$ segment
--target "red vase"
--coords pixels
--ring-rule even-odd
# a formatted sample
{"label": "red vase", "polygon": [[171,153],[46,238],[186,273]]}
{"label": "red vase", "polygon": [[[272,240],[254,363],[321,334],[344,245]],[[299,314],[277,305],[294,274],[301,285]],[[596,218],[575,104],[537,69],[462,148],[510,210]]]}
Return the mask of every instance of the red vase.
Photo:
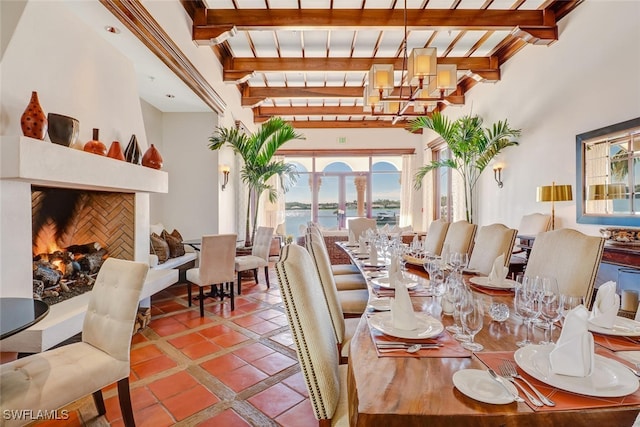
{"label": "red vase", "polygon": [[163,159],[159,152],[152,143],[148,150],[144,154],[142,158],[142,165],[151,168],[157,169],[161,169],[163,164]]}
{"label": "red vase", "polygon": [[113,158],[118,160],[125,161],[125,157],[119,141],[113,141],[111,145],[107,154],[107,157]]}
{"label": "red vase", "polygon": [[46,134],[48,125],[46,115],[40,105],[37,93],[36,91],[32,91],[31,99],[27,107],[21,117],[21,126],[24,136],[33,138],[43,140]]}
{"label": "red vase", "polygon": [[84,146],[84,151],[99,155],[106,156],[107,154],[107,148],[103,143],[99,141],[99,129],[93,128],[93,139],[87,142]]}

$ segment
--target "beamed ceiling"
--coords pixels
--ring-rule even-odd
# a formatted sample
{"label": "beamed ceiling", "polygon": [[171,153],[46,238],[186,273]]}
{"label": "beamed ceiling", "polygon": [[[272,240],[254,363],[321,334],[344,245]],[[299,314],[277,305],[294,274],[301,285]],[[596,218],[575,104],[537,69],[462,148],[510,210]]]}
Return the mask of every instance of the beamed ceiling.
{"label": "beamed ceiling", "polygon": [[[582,0],[567,1],[549,0],[406,0],[406,14],[404,0],[222,0],[194,1],[180,0],[193,21],[192,41],[213,51],[223,66],[224,82],[237,85],[242,95],[242,105],[253,109],[255,121],[259,123],[273,116],[281,116],[299,128],[344,127],[405,127],[407,116],[393,121],[391,116],[373,115],[363,108],[363,90],[371,64],[394,64],[395,91],[391,95],[410,90],[404,79],[406,73],[403,69],[405,32],[407,52],[414,48],[432,47],[437,49],[438,64],[457,64],[457,89],[436,105],[439,111],[465,103],[465,94],[477,84],[492,83],[501,80],[501,66],[527,44],[547,46],[559,39],[557,23],[580,4]],[[105,4],[122,8],[122,1],[100,0]],[[204,95],[212,91],[199,89]]]}

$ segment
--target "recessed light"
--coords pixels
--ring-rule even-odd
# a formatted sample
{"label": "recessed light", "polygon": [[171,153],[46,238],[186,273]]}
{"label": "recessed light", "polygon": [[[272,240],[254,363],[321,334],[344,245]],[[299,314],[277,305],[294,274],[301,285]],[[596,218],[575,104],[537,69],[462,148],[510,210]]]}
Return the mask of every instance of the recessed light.
{"label": "recessed light", "polygon": [[108,32],[114,34],[119,34],[120,32],[120,31],[117,27],[111,26],[105,26],[104,29]]}
{"label": "recessed light", "polygon": [[171,94],[166,94],[165,96],[168,98],[175,98],[175,95]]}

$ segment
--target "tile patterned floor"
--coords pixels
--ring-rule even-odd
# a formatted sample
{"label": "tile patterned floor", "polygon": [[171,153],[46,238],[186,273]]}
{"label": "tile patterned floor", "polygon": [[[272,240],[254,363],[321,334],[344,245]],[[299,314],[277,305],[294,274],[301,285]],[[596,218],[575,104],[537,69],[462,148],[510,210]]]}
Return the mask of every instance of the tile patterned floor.
{"label": "tile patterned floor", "polygon": [[[271,289],[266,289],[263,276],[259,276],[262,284],[256,285],[252,278],[243,280],[241,296],[236,297],[236,309],[231,313],[228,301],[206,299],[205,318],[199,318],[198,301],[188,308],[185,285],[177,284],[152,298],[152,321],[146,329],[134,336],[132,341],[130,378],[132,399],[137,426],[143,427],[182,426],[303,426],[316,425],[296,356],[295,349],[287,324],[274,270],[270,270]],[[88,397],[69,406],[70,419],[66,421],[44,422],[38,426],[123,426],[115,386],[103,390],[107,412],[106,416],[98,417],[92,399]]]}

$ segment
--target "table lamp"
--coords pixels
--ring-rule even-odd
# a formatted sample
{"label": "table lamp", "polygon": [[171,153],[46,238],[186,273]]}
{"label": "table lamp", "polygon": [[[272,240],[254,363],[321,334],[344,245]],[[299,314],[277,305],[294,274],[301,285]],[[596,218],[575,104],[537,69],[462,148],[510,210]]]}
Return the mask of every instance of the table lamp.
{"label": "table lamp", "polygon": [[554,203],[558,201],[573,201],[571,185],[557,185],[553,181],[551,186],[541,186],[537,187],[537,202],[551,202],[551,229],[555,230],[555,208]]}

